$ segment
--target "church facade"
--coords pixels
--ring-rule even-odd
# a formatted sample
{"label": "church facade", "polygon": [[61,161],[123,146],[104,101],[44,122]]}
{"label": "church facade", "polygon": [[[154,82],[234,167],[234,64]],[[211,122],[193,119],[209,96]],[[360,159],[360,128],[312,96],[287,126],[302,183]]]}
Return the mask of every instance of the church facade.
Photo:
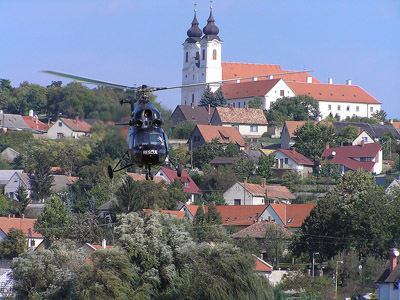
{"label": "church facade", "polygon": [[328,79],[328,83],[322,83],[305,71],[296,72],[288,70],[284,70],[278,65],[222,62],[222,41],[218,35],[220,30],[215,24],[212,8],[210,8],[210,14],[205,27],[201,31],[196,15],[196,10],[190,28],[187,32],[187,38],[183,44],[183,56],[182,85],[190,85],[181,89],[181,104],[198,106],[206,87],[205,83],[210,82],[209,86],[213,92],[221,88],[227,100],[228,107],[243,108],[255,97],[261,97],[263,101],[261,108],[265,110],[270,108],[271,104],[281,97],[292,97],[298,95],[309,95],[318,101],[322,120],[331,115],[337,116],[341,119],[354,116],[363,117],[371,117],[374,112],[381,110],[381,103],[359,86],[351,85],[350,79],[344,84],[333,84],[332,79]]}

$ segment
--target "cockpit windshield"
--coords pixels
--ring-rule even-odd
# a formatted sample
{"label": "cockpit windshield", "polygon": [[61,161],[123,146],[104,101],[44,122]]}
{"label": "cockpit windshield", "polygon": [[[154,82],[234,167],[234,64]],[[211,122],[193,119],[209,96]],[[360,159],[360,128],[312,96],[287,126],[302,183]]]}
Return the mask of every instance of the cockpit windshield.
{"label": "cockpit windshield", "polygon": [[137,133],[134,137],[134,148],[135,146],[146,145],[164,145],[164,141],[163,137],[161,133],[153,132],[144,132],[142,133]]}

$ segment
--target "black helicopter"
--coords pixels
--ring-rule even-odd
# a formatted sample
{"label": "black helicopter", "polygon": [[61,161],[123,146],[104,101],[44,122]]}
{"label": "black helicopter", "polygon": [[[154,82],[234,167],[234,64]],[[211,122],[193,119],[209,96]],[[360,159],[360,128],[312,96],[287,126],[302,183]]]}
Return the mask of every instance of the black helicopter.
{"label": "black helicopter", "polygon": [[[108,165],[108,174],[111,180],[113,177],[113,173],[120,171],[134,165],[147,168],[146,180],[150,179],[153,180],[153,175],[151,172],[151,168],[165,163],[168,156],[169,150],[168,137],[161,127],[163,123],[161,115],[157,108],[150,102],[149,97],[152,92],[163,90],[214,84],[232,81],[250,79],[254,77],[248,77],[231,79],[214,82],[190,84],[181,86],[167,87],[160,87],[156,88],[145,85],[138,87],[131,87],[83,77],[54,71],[45,70],[44,73],[58,76],[73,79],[79,82],[104,86],[120,89],[133,91],[133,98],[120,100],[120,103],[130,103],[131,109],[131,118],[129,123],[115,125],[129,125],[129,130],[127,136],[128,150],[114,168]],[[297,71],[257,76],[258,77],[265,77],[297,73],[310,72],[311,71]],[[176,167],[178,177],[181,177],[183,166],[179,163]],[[128,154],[131,162],[124,166],[120,166],[124,159]]]}

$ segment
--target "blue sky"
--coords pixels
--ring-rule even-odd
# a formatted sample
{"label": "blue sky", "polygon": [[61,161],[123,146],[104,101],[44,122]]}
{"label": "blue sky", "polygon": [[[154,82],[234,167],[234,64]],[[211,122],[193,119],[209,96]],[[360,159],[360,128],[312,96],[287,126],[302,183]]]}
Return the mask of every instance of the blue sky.
{"label": "blue sky", "polygon": [[[183,58],[182,44],[193,17],[193,1],[183,0],[154,1],[118,0],[0,0],[0,78],[11,79],[13,87],[24,81],[46,86],[53,80],[67,80],[40,73],[40,70],[49,69],[127,85],[144,84],[155,86],[173,86],[181,84],[181,73]],[[400,118],[400,0],[394,0],[305,0],[301,1],[295,0],[213,0],[213,14],[223,42],[222,61],[271,64],[280,64],[284,69],[295,70],[312,69],[312,75],[322,82],[326,82],[332,76],[334,84],[345,84],[346,79],[351,79],[353,85],[358,85],[382,102],[382,107],[390,118]],[[157,93],[159,99],[167,108],[174,108],[180,101],[180,91],[165,91]],[[206,0],[197,0],[197,15],[201,28],[205,27],[209,12],[210,2]]]}

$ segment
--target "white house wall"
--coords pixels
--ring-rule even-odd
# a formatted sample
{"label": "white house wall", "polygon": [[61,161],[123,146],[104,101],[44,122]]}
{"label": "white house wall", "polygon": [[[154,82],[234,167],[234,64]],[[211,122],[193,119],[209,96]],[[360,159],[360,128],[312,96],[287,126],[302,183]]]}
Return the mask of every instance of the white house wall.
{"label": "white house wall", "polygon": [[361,143],[363,140],[365,145],[366,144],[374,143],[374,141],[366,131],[362,131],[360,135],[352,142],[352,145],[361,145]]}
{"label": "white house wall", "polygon": [[271,104],[275,102],[278,99],[284,97],[293,97],[297,95],[290,89],[290,88],[286,83],[284,80],[280,80],[264,97],[263,109],[266,110],[270,109]]}
{"label": "white house wall", "polygon": [[285,225],[279,216],[272,207],[270,204],[265,211],[264,215],[263,213],[264,220],[268,220],[268,222],[270,217],[270,221],[275,221],[275,223],[282,226]]}
{"label": "white house wall", "polygon": [[381,110],[381,104],[373,104],[359,103],[345,102],[323,101],[319,101],[319,108],[321,115],[322,119],[324,119],[331,114],[334,116],[337,114],[339,115],[341,120],[345,119],[346,117],[350,117],[354,116],[370,118],[373,113],[377,111]]}
{"label": "white house wall", "polygon": [[227,190],[223,195],[225,201],[227,205],[234,205],[235,201],[236,200],[240,200],[240,205],[264,205],[265,201],[264,197],[260,196],[253,196],[250,192],[245,189],[244,189],[242,185],[238,183],[235,183],[232,187]]}
{"label": "white house wall", "polygon": [[373,173],[378,174],[382,173],[383,163],[383,159],[382,150],[380,150],[377,155],[374,159],[375,164],[373,168]]}
{"label": "white house wall", "polygon": [[262,134],[268,131],[268,126],[266,125],[256,125],[257,127],[257,131],[252,132],[251,129],[251,125],[247,124],[239,124],[229,123],[231,124],[224,123],[226,124],[222,124],[222,126],[227,127],[231,127],[233,126],[237,128],[242,136],[246,138],[250,138],[254,137],[258,138],[262,136]]}

